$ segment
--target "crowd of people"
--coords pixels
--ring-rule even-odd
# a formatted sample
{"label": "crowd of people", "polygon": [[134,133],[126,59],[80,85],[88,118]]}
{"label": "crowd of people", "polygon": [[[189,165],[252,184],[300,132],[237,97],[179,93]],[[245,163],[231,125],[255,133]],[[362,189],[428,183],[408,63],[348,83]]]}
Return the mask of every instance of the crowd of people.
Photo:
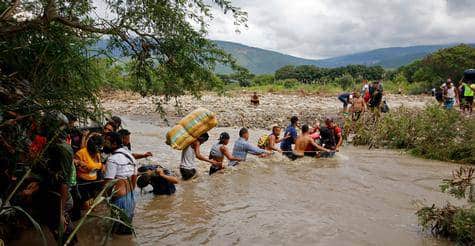
{"label": "crowd of people", "polygon": [[459,85],[455,85],[450,78],[438,88],[433,88],[432,91],[433,94],[440,105],[447,109],[453,109],[454,105],[459,104],[460,110],[463,114],[472,115],[473,107],[475,87],[472,79],[465,79],[457,84]]}
{"label": "crowd of people", "polygon": [[[175,186],[180,180],[171,170],[158,165],[140,165],[137,160],[153,156],[152,152],[134,153],[131,132],[123,128],[121,118],[113,116],[101,127],[78,128],[78,118],[57,112],[46,117],[34,132],[29,149],[32,156],[44,155],[47,162],[44,167],[32,167],[32,173],[28,178],[13,202],[17,206],[27,207],[49,227],[56,237],[66,238],[73,230],[73,222],[81,218],[81,215],[91,207],[95,197],[104,189],[109,186],[110,202],[122,210],[127,217],[121,218],[130,223],[134,217],[135,203],[134,191],[136,187],[144,188],[151,184],[151,192],[157,195],[170,195],[176,192]],[[232,150],[228,148],[231,138],[230,134],[226,132],[221,133],[217,142],[213,144],[209,153],[202,153],[201,146],[210,139],[208,133],[203,134],[187,147],[182,150],[179,170],[183,181],[193,179],[198,173],[198,160],[209,164],[209,175],[213,175],[227,167],[233,167],[246,160],[248,153],[265,159],[275,153],[280,153],[293,160],[306,156],[315,157],[331,157],[338,151],[342,144],[341,128],[337,126],[331,117],[326,118],[323,127],[317,122],[313,126],[301,125],[298,117],[294,116],[290,120],[290,124],[284,129],[280,126],[275,125],[271,127],[271,133],[263,135],[255,145],[249,141],[251,132],[246,128],[240,129]],[[113,232],[120,234],[131,234],[129,227],[116,223]],[[45,180],[51,173],[58,173],[53,180]],[[57,230],[64,225],[64,233]]]}
{"label": "crowd of people", "polygon": [[[382,113],[388,112],[389,108],[385,100],[383,100],[384,91],[383,88],[383,84],[381,80],[375,81],[371,83],[366,80],[363,80],[363,85],[360,91],[350,92],[346,92],[339,95],[338,98],[343,104],[343,114],[347,116],[347,115],[351,115],[351,119],[354,121],[358,121],[363,114],[368,110],[374,114],[377,118]],[[351,106],[349,109],[349,104]]]}

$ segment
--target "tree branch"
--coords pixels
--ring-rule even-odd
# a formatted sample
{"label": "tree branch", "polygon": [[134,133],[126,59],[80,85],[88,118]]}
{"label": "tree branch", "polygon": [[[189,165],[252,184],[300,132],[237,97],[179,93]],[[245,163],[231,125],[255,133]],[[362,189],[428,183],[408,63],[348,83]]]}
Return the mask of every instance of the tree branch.
{"label": "tree branch", "polygon": [[14,0],[11,5],[7,8],[6,9],[0,16],[0,20],[6,20],[10,18],[14,15],[15,12],[17,7],[19,6],[20,2],[20,0]]}

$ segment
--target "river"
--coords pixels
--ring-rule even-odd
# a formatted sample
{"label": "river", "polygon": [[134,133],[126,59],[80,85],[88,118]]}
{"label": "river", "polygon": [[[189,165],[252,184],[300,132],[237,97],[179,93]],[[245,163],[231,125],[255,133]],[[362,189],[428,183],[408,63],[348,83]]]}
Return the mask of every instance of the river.
{"label": "river", "polygon": [[[178,184],[176,194],[170,197],[158,196],[145,192],[139,194],[134,222],[137,238],[115,237],[111,240],[111,245],[195,245],[199,244],[216,245],[450,245],[448,241],[435,239],[427,233],[421,231],[417,224],[416,210],[423,204],[434,204],[443,205],[447,201],[456,202],[451,197],[440,192],[438,186],[442,178],[446,178],[457,165],[449,163],[418,159],[396,151],[386,150],[370,150],[364,147],[354,147],[347,145],[332,159],[318,159],[306,158],[293,162],[277,154],[267,159],[252,157],[237,167],[211,176],[206,173],[210,165],[200,163],[200,176],[194,180]],[[178,175],[180,153],[164,144],[166,128],[155,126],[143,120],[139,121],[124,117],[125,125],[132,133],[132,147],[136,152],[151,151],[156,155],[143,163],[159,163],[172,169]],[[215,128],[210,133],[210,139],[202,148],[206,154],[220,132],[225,131],[231,133],[232,140],[236,138],[238,129],[226,128]],[[251,129],[251,141],[256,142],[258,137],[266,131]],[[91,245],[86,238],[81,245]],[[81,240],[88,236],[82,233]]]}

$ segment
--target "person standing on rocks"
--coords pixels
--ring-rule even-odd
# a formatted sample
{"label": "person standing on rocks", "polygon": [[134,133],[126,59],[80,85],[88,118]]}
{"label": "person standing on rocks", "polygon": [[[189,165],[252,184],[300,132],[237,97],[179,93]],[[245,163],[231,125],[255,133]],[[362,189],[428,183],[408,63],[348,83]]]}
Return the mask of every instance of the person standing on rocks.
{"label": "person standing on rocks", "polygon": [[350,104],[352,103],[353,95],[352,93],[343,93],[339,95],[338,98],[343,104],[343,113],[346,114],[347,114],[348,108],[348,104]]}
{"label": "person standing on rocks", "polygon": [[457,96],[456,89],[450,80],[448,80],[445,87],[444,88],[444,107],[447,109],[452,109],[455,103],[456,97]]}
{"label": "person standing on rocks", "polygon": [[196,168],[197,170],[196,158],[203,161],[210,163],[210,164],[219,166],[222,163],[215,160],[210,159],[201,154],[200,150],[200,146],[207,141],[209,138],[208,132],[203,134],[197,140],[184,149],[183,149],[181,158],[180,171],[183,180],[188,180],[194,177],[197,173]]}
{"label": "person standing on rocks", "polygon": [[[256,146],[254,146],[248,142],[249,138],[249,132],[247,128],[241,128],[239,132],[239,139],[235,141],[235,144],[234,144],[232,156],[233,156],[242,160],[243,161],[245,161],[248,153],[259,156],[260,157],[267,157],[270,153]],[[239,162],[237,161],[230,161],[228,165],[231,166],[235,166],[239,164]]]}
{"label": "person standing on rocks", "polygon": [[291,119],[291,124],[287,127],[285,131],[284,136],[288,136],[288,138],[286,138],[281,142],[280,147],[284,155],[291,155],[292,151],[292,144],[294,144],[297,138],[297,132],[296,128],[298,127],[299,121],[298,117],[294,115]]}

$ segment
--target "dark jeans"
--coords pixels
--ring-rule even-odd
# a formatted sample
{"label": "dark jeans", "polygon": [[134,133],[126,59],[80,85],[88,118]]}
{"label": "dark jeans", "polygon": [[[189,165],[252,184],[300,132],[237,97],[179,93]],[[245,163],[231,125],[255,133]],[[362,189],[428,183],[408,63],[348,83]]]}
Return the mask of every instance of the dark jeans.
{"label": "dark jeans", "polygon": [[180,168],[180,172],[183,180],[188,180],[192,178],[196,175],[196,169],[190,169]]}
{"label": "dark jeans", "polygon": [[93,181],[87,181],[79,179],[78,178],[78,182],[77,186],[72,187],[72,195],[74,202],[71,214],[71,219],[74,221],[78,220],[81,216],[81,209],[83,204],[87,201],[96,197],[97,194],[102,187],[102,183],[101,182]]}
{"label": "dark jeans", "polygon": [[217,172],[218,171],[222,169],[222,168],[212,165],[211,166],[209,171],[209,175],[213,175],[212,174]]}

